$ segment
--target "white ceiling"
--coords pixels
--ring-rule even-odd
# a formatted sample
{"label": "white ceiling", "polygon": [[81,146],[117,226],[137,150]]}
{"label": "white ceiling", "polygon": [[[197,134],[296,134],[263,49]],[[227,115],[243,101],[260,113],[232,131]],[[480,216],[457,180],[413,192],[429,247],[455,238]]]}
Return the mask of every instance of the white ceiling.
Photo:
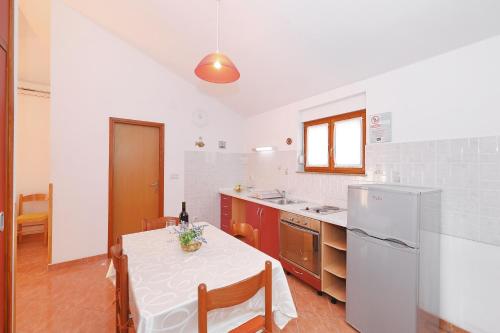
{"label": "white ceiling", "polygon": [[230,56],[241,72],[241,80],[229,85],[215,85],[200,81],[192,72],[202,56],[215,50],[215,0],[64,0],[72,7],[151,56],[177,74],[196,85],[200,91],[213,96],[234,110],[247,115],[258,113],[421,60],[500,33],[500,1],[496,0],[241,0],[222,0],[222,33],[221,50]]}

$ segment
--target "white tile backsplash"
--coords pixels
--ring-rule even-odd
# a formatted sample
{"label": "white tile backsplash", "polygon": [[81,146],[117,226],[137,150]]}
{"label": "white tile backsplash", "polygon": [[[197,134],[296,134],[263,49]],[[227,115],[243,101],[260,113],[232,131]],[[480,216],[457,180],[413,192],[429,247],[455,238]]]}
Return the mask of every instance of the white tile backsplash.
{"label": "white tile backsplash", "polygon": [[366,146],[366,176],[331,175],[297,172],[297,151],[282,151],[242,154],[195,152],[185,152],[186,175],[185,180],[185,195],[188,202],[190,215],[209,221],[217,225],[219,221],[219,206],[217,190],[222,187],[231,187],[239,183],[266,189],[278,188],[287,191],[290,196],[322,204],[337,205],[343,207],[347,207],[347,189],[350,184],[382,182],[434,187],[442,189],[442,220],[441,230],[444,234],[496,245],[500,245],[500,153],[499,149],[500,137],[484,137],[420,142],[371,144]]}
{"label": "white tile backsplash", "polygon": [[232,187],[236,184],[243,183],[245,179],[244,177],[247,166],[247,158],[245,154],[228,153],[208,152],[187,151],[184,155],[185,169],[185,199],[187,203],[189,215],[191,220],[206,221],[218,226],[220,223],[220,207],[218,189],[225,187]]}
{"label": "white tile backsplash", "polygon": [[247,179],[259,188],[278,188],[287,190],[291,196],[324,204],[347,206],[347,188],[349,184],[379,182],[396,183],[442,188],[442,232],[449,235],[492,244],[500,245],[500,153],[499,149],[500,137],[484,137],[404,143],[387,143],[366,145],[366,176],[328,175],[290,172],[284,176],[283,166],[290,171],[296,169],[297,153],[293,151],[274,152],[265,155],[256,153],[248,154]]}

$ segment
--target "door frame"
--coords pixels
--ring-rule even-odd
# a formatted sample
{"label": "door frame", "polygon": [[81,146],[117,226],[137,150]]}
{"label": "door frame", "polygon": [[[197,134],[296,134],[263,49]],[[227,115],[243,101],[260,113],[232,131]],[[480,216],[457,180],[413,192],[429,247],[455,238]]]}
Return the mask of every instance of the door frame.
{"label": "door frame", "polygon": [[113,200],[113,192],[114,186],[113,182],[114,162],[114,129],[116,124],[125,124],[159,128],[159,179],[158,181],[159,185],[158,189],[159,193],[159,210],[158,215],[163,217],[164,209],[164,124],[160,123],[145,121],[119,118],[109,117],[109,170],[108,201],[108,257],[110,247],[116,242],[113,239],[113,210],[112,206]]}
{"label": "door frame", "polygon": [[15,225],[13,217],[14,207],[13,189],[14,189],[13,181],[14,135],[14,43],[14,2],[9,0],[9,33],[7,45],[7,64],[6,93],[6,156],[6,191],[4,215],[5,265],[5,271],[3,272],[6,282],[5,299],[0,301],[4,302],[5,306],[5,325],[2,329],[9,333],[15,331],[15,326],[13,301],[15,285],[13,265],[15,262],[14,257],[15,253],[13,239],[13,232]]}

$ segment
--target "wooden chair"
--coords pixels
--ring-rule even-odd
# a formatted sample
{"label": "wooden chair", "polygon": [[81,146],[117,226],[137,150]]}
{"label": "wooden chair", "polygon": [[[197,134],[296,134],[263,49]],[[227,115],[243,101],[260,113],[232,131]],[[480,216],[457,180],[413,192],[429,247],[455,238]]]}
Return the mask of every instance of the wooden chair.
{"label": "wooden chair", "polygon": [[165,228],[167,226],[167,222],[170,220],[175,220],[175,224],[178,225],[179,223],[179,218],[177,217],[158,217],[156,218],[146,218],[142,220],[142,231],[147,231]]}
{"label": "wooden chair", "polygon": [[261,288],[265,287],[265,316],[259,315],[230,331],[229,333],[252,333],[261,330],[266,333],[272,333],[272,265],[270,261],[265,261],[265,270],[254,276],[234,284],[221,288],[208,291],[205,284],[200,284],[198,288],[198,333],[207,333],[207,312],[215,309],[231,307],[244,302],[248,300],[256,294]]}
{"label": "wooden chair", "polygon": [[[47,244],[48,238],[48,234],[49,208],[51,205],[51,197],[47,194],[34,194],[26,195],[20,194],[18,202],[19,211],[18,215],[16,219],[17,231],[18,242],[22,242],[23,231],[23,227],[43,226],[44,239],[44,243]],[[26,203],[40,203],[47,202],[47,206],[46,211],[36,212],[27,212],[26,207],[25,208]]]}
{"label": "wooden chair", "polygon": [[250,224],[246,223],[236,223],[232,222],[231,227],[232,235],[239,239],[256,248],[256,249],[260,249],[260,241],[259,230],[253,228]]}
{"label": "wooden chair", "polygon": [[127,255],[123,255],[121,241],[120,244],[113,245],[110,250],[114,267],[116,272],[116,285],[115,292],[116,298],[115,302],[116,306],[116,333],[128,333],[130,328],[133,328],[133,322],[131,318],[129,307],[129,298],[128,275],[128,259]]}

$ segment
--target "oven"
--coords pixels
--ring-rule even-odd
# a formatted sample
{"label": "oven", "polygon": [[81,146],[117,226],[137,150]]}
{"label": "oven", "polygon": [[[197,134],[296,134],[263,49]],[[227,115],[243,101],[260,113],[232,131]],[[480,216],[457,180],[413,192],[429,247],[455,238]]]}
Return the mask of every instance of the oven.
{"label": "oven", "polygon": [[291,264],[308,272],[315,276],[316,278],[320,278],[321,253],[320,238],[320,232],[321,226],[320,221],[312,219],[302,216],[282,211],[280,217],[280,256],[282,260],[285,260]]}

